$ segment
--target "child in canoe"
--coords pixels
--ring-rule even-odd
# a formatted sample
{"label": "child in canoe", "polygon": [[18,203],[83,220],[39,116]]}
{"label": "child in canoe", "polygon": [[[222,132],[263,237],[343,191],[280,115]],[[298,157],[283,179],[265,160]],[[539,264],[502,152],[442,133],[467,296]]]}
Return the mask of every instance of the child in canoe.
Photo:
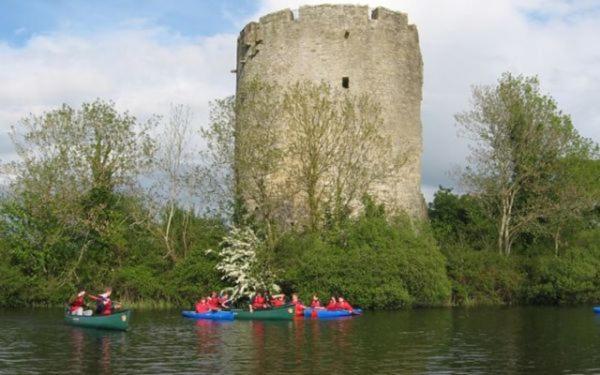
{"label": "child in canoe", "polygon": [[353,308],[343,297],[339,297],[338,300],[338,309],[342,310],[346,310],[350,312],[353,312]]}
{"label": "child in canoe", "polygon": [[332,311],[339,310],[338,305],[338,303],[335,297],[333,295],[330,299],[328,304],[327,304],[326,308],[328,311]]}
{"label": "child in canoe", "polygon": [[112,288],[106,287],[104,293],[97,295],[99,296],[94,296],[90,295],[90,298],[96,301],[96,314],[101,315],[110,315],[116,310],[121,308],[120,304],[113,304],[113,303],[110,297],[112,293]]}
{"label": "child in canoe", "polygon": [[312,300],[310,306],[313,309],[323,309],[323,306],[322,306],[318,297],[315,293],[312,298]]}
{"label": "child in canoe", "polygon": [[212,291],[214,292],[211,292],[211,296],[207,299],[207,303],[210,310],[213,311],[219,311],[221,308],[221,302],[218,296],[216,291]]}
{"label": "child in canoe", "polygon": [[219,303],[221,308],[224,309],[230,309],[229,302],[230,302],[229,297],[229,296],[226,292],[219,297]]}
{"label": "child in canoe", "polygon": [[202,299],[196,302],[195,307],[195,312],[198,313],[206,313],[210,311],[210,309],[207,303],[206,298],[202,298]]}
{"label": "child in canoe", "polygon": [[69,313],[72,315],[76,315],[80,316],[85,314],[84,313],[85,302],[84,298],[86,294],[85,290],[81,290],[77,295],[74,300],[70,302],[69,307]]}
{"label": "child in canoe", "polygon": [[281,307],[285,305],[285,295],[283,294],[278,294],[272,296],[269,302],[272,307],[274,308]]}
{"label": "child in canoe", "polygon": [[299,298],[297,294],[298,293],[293,293],[291,302],[295,307],[295,316],[303,317],[304,315],[304,311],[305,307],[302,302]]}
{"label": "child in canoe", "polygon": [[253,299],[252,298],[252,302],[249,306],[251,312],[255,310],[259,310],[268,308],[267,302],[260,292],[257,292]]}

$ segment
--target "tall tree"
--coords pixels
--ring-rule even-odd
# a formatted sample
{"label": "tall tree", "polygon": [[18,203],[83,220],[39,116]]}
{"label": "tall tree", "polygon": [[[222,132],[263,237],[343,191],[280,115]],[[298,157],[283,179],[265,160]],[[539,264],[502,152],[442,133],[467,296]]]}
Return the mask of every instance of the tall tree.
{"label": "tall tree", "polygon": [[360,206],[360,201],[364,195],[370,193],[377,183],[387,179],[402,163],[404,158],[393,150],[390,140],[382,132],[383,120],[380,106],[367,95],[356,96],[334,90],[326,83],[316,84],[305,80],[286,89],[284,103],[284,116],[287,127],[286,134],[287,150],[286,155],[290,160],[288,173],[305,205],[308,226],[314,230],[322,223],[325,210],[330,211],[337,220],[348,215],[356,208]]}
{"label": "tall tree", "polygon": [[30,116],[22,120],[13,130],[11,135],[20,160],[11,164],[13,179],[11,187],[12,197],[2,210],[3,220],[11,225],[4,234],[14,246],[11,255],[28,261],[21,263],[33,273],[60,274],[65,282],[72,279],[86,252],[93,248],[93,258],[113,261],[118,260],[124,249],[116,243],[111,243],[107,238],[114,234],[112,210],[117,203],[118,193],[135,184],[140,173],[149,166],[154,147],[148,131],[155,123],[153,119],[145,123],[141,123],[127,113],[119,113],[113,104],[98,100],[91,103],[84,103],[80,109],[74,109],[66,105],[38,116]]}
{"label": "tall tree", "polygon": [[159,145],[157,152],[154,172],[158,174],[158,180],[153,188],[153,200],[152,205],[154,209],[148,212],[152,215],[160,214],[161,218],[159,225],[155,225],[152,219],[148,221],[151,229],[156,231],[158,236],[162,239],[165,249],[165,256],[175,261],[181,256],[185,256],[188,242],[187,238],[180,238],[178,242],[184,245],[180,252],[176,249],[173,228],[176,216],[182,221],[178,224],[182,226],[182,235],[185,235],[191,211],[178,209],[190,196],[190,191],[195,179],[195,173],[191,148],[192,124],[192,113],[189,107],[181,105],[173,105],[158,140]]}
{"label": "tall tree", "polygon": [[537,77],[514,76],[505,72],[495,86],[480,86],[473,88],[473,108],[456,116],[457,123],[461,126],[464,132],[473,142],[469,160],[470,164],[462,175],[463,182],[473,191],[481,195],[488,204],[491,214],[497,217],[497,247],[500,252],[509,255],[516,239],[522,234],[534,229],[542,219],[557,213],[550,210],[554,182],[563,159],[581,152],[589,143],[582,139],[572,125],[570,117],[558,110],[556,102],[550,96],[541,94]]}

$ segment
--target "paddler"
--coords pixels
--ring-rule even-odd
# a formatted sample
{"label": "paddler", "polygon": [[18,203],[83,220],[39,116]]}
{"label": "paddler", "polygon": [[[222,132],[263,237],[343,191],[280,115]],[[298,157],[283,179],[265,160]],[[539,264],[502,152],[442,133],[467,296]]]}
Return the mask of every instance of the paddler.
{"label": "paddler", "polygon": [[210,310],[215,311],[221,310],[221,306],[219,298],[216,291],[213,291],[207,301],[208,306]]}
{"label": "paddler", "polygon": [[291,302],[295,307],[295,316],[304,316],[304,311],[305,307],[302,302],[299,298],[297,293],[293,293]]}
{"label": "paddler", "polygon": [[253,299],[251,304],[250,307],[250,311],[257,310],[259,310],[267,308],[267,304],[265,299],[260,292],[257,292]]}
{"label": "paddler", "polygon": [[230,300],[229,301],[229,296],[226,292],[219,297],[219,303],[221,308],[224,309],[228,309],[230,308],[229,304]]}
{"label": "paddler", "polygon": [[339,310],[338,302],[334,296],[332,296],[327,306],[326,307],[327,310],[332,311]]}
{"label": "paddler", "polygon": [[339,297],[338,300],[338,309],[345,310],[350,311],[348,312],[353,312],[353,308],[343,297]]}
{"label": "paddler", "polygon": [[85,290],[80,290],[74,300],[70,303],[69,308],[69,313],[72,315],[79,315],[79,316],[83,315],[83,310],[85,305],[85,301],[84,298],[86,293]]}
{"label": "paddler", "polygon": [[278,294],[272,296],[269,302],[272,307],[277,308],[275,307],[280,307],[285,305],[285,295],[283,294]]}
{"label": "paddler", "polygon": [[202,298],[201,300],[197,301],[195,305],[195,309],[196,313],[205,313],[209,311],[210,310],[206,300],[206,298]]}
{"label": "paddler", "polygon": [[312,298],[311,305],[309,306],[313,309],[321,309],[323,308],[317,295],[315,293]]}
{"label": "paddler", "polygon": [[96,301],[96,313],[100,315],[109,315],[113,313],[115,309],[119,309],[121,305],[117,304],[114,307],[110,297],[112,293],[112,288],[106,287],[104,293],[97,295],[99,296],[94,296],[90,295],[90,299],[91,298]]}

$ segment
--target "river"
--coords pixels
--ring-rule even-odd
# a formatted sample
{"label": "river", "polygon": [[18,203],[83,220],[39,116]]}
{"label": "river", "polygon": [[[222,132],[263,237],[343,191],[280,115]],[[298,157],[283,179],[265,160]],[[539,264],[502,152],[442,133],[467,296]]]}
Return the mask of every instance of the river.
{"label": "river", "polygon": [[367,312],[361,317],[328,321],[302,320],[289,322],[237,321],[225,323],[190,320],[180,317],[178,311],[134,311],[131,330],[127,332],[114,332],[72,327],[63,324],[60,309],[0,310],[0,374],[52,373],[177,374],[267,374],[271,373],[310,374],[340,374],[495,373],[600,373],[600,317],[593,314],[590,307],[531,307],[497,308],[423,309],[394,312]]}

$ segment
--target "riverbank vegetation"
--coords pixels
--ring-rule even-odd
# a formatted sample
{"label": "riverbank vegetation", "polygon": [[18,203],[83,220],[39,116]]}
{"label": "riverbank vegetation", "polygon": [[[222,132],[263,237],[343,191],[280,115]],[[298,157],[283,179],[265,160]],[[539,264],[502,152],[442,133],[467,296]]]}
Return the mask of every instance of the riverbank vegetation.
{"label": "riverbank vegetation", "polygon": [[[504,74],[496,85],[474,88],[473,108],[457,116],[457,124],[474,143],[471,158],[459,178],[464,195],[441,186],[428,208],[429,221],[419,223],[401,213],[389,212],[369,196],[370,189],[402,163],[403,155],[388,158],[390,142],[379,132],[381,121],[379,106],[367,96],[339,98],[330,86],[299,83],[287,89],[256,81],[238,101],[229,98],[213,102],[209,126],[202,131],[205,147],[200,150],[190,141],[195,133],[193,117],[187,108],[175,106],[166,118],[155,117],[142,121],[100,99],[76,109],[65,105],[42,115],[27,117],[14,127],[12,137],[19,159],[1,166],[9,183],[0,200],[0,306],[61,305],[80,286],[94,292],[110,284],[121,299],[146,305],[190,305],[197,297],[228,288],[243,299],[260,287],[299,293],[305,301],[314,292],[325,298],[338,292],[364,308],[389,309],[418,306],[536,303],[540,304],[584,303],[600,300],[600,164],[597,145],[578,135],[569,117],[558,110],[555,100],[541,93],[537,79]],[[285,117],[295,121],[288,145],[281,145],[271,123]],[[276,181],[290,190],[269,188],[288,158],[302,156],[295,171],[285,171],[290,180]],[[291,217],[293,203],[307,206],[306,215]]]}

